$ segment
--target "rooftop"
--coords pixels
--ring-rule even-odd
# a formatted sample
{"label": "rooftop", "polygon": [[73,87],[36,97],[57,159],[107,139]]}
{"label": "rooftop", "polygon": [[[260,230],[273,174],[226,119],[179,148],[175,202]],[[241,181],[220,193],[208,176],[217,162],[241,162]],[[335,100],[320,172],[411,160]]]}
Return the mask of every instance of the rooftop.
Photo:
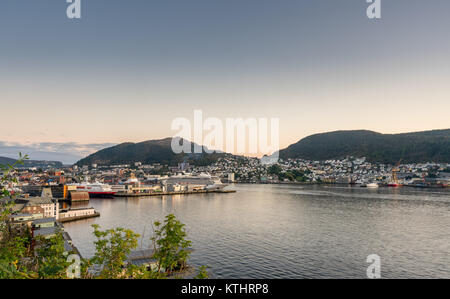
{"label": "rooftop", "polygon": [[33,224],[39,224],[48,223],[52,223],[56,222],[56,218],[54,217],[50,217],[52,218],[46,218],[38,219],[33,221]]}
{"label": "rooftop", "polygon": [[45,228],[41,228],[34,230],[33,234],[35,237],[40,236],[49,236],[53,235],[57,233],[59,229],[59,227],[43,227]]}
{"label": "rooftop", "polygon": [[26,213],[21,213],[19,214],[11,215],[10,218],[17,218],[26,217],[30,217],[34,215]]}
{"label": "rooftop", "polygon": [[51,198],[43,197],[30,197],[27,201],[26,205],[29,206],[37,205],[48,204],[53,204],[53,200]]}

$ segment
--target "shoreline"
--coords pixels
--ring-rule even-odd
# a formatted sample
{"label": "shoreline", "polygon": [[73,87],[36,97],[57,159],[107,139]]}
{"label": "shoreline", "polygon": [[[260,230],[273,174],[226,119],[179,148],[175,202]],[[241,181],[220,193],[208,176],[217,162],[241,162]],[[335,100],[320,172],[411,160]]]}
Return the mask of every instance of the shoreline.
{"label": "shoreline", "polygon": [[117,193],[112,197],[143,197],[160,196],[181,195],[197,194],[218,193],[236,193],[236,190],[200,190],[198,191],[191,191],[171,192],[147,193]]}
{"label": "shoreline", "polygon": [[[278,185],[300,185],[311,186],[315,185],[322,186],[343,186],[356,187],[360,187],[360,184],[340,183],[325,183],[299,182],[235,182],[232,184],[242,184],[265,185],[269,184]],[[419,186],[411,185],[404,185],[396,187],[392,187],[387,185],[388,184],[380,184],[379,187],[398,188],[407,187],[409,188],[428,189],[450,190],[450,186],[423,186],[417,185]]]}

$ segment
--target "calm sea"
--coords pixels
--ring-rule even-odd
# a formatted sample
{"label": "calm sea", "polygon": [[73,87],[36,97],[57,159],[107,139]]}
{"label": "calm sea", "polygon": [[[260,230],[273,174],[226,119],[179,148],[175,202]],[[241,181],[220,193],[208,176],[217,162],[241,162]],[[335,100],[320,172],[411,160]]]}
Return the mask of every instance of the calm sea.
{"label": "calm sea", "polygon": [[151,222],[163,219],[166,214],[174,213],[185,225],[194,250],[189,264],[209,266],[214,278],[366,278],[367,256],[375,253],[381,257],[381,274],[383,278],[450,278],[450,190],[423,190],[407,188],[381,188],[374,190],[357,187],[300,186],[288,185],[233,185],[237,193],[136,198],[92,199],[89,204],[101,213],[101,217],[64,224],[65,228],[84,257],[93,256],[94,249],[91,225],[95,223],[105,228],[122,227],[129,228],[142,235],[140,246],[144,248],[148,246],[152,231]]}

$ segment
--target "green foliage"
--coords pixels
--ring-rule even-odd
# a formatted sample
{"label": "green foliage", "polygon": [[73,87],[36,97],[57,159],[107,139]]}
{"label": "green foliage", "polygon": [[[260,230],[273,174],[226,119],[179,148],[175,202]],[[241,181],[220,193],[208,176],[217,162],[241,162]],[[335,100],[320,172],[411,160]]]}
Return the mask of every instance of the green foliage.
{"label": "green foliage", "polygon": [[199,266],[199,271],[197,275],[193,278],[196,279],[208,279],[209,277],[209,275],[207,271],[207,267],[205,266],[201,266],[200,268]]}
{"label": "green foliage", "polygon": [[23,165],[24,161],[28,159],[27,155],[23,156],[20,152],[19,155],[19,159],[14,161],[12,164],[9,163],[5,165],[1,164],[0,165],[0,171],[2,171],[4,175],[0,177],[0,187],[1,185],[0,199],[5,197],[9,197],[11,195],[8,190],[4,187],[5,184],[12,183],[17,183],[16,179],[10,176],[10,173],[13,172],[18,165]]}
{"label": "green foliage", "polygon": [[35,239],[36,245],[35,249],[37,264],[37,272],[39,278],[48,279],[63,279],[68,277],[66,271],[70,263],[66,260],[69,253],[65,251],[64,244],[64,240],[60,231],[56,236],[50,238],[46,238],[40,237]]}
{"label": "green foliage", "polygon": [[31,273],[27,268],[27,263],[23,263],[23,258],[27,256],[28,252],[29,240],[27,237],[21,236],[3,236],[0,246],[0,279],[9,279],[26,278],[30,278]]}
{"label": "green foliage", "polygon": [[282,170],[281,166],[277,164],[275,164],[271,165],[268,169],[268,173],[272,175],[280,175],[280,174]]}
{"label": "green foliage", "polygon": [[173,214],[166,216],[164,223],[158,222],[159,221],[154,222],[154,235],[151,239],[153,243],[155,251],[154,257],[158,262],[158,272],[162,269],[171,274],[175,271],[182,271],[186,266],[187,260],[190,254],[189,250],[186,249],[191,245],[191,241],[186,240],[186,233],[184,228],[184,224],[177,220]]}
{"label": "green foliage", "polygon": [[287,179],[290,181],[304,182],[308,180],[307,179],[304,172],[295,169],[283,172],[281,166],[277,164],[273,164],[268,168],[268,172],[269,174],[278,176],[278,179],[282,181],[285,179]]}
{"label": "green foliage", "polygon": [[12,196],[9,191],[3,186],[11,183],[15,183],[18,181],[10,175],[18,165],[23,165],[24,161],[28,159],[27,155],[23,156],[19,153],[19,159],[12,162],[12,164],[0,165],[0,169],[3,173],[3,175],[0,179],[1,190],[0,195],[0,200],[4,198],[4,200],[0,202],[0,278],[29,278],[33,276],[27,268],[29,265],[22,260],[29,254],[30,239],[27,231],[18,231],[10,228],[8,224],[8,220],[12,212],[14,205],[14,201],[8,199]]}
{"label": "green foliage", "polygon": [[124,278],[128,277],[138,270],[131,267],[128,269],[124,268],[127,257],[131,250],[137,247],[139,234],[135,234],[132,230],[121,228],[110,229],[105,231],[101,231],[98,225],[91,225],[94,229],[94,234],[97,239],[94,243],[96,248],[96,252],[94,256],[90,261],[90,264],[102,265],[102,269],[98,278],[105,278],[109,279]]}

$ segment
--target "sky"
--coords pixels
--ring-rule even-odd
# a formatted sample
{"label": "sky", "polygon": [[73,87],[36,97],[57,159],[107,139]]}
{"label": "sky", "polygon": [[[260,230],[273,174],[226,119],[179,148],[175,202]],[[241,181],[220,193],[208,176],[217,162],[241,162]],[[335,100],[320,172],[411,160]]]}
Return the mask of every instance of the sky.
{"label": "sky", "polygon": [[123,142],[136,142],[173,136],[176,132],[171,129],[171,122],[178,117],[192,119],[196,108],[202,110],[205,118],[280,118],[280,148],[285,147],[311,134],[339,130],[367,129],[383,133],[395,133],[450,128],[450,35],[450,2],[446,0],[381,0],[382,18],[375,21],[366,17],[366,0],[132,0],[81,0],[81,20],[68,19],[66,15],[67,2],[63,0],[1,0],[0,7],[0,102],[1,107],[0,156],[13,156],[15,149],[31,153],[31,158],[48,159],[55,157],[66,163],[73,163],[80,157],[106,146]]}

